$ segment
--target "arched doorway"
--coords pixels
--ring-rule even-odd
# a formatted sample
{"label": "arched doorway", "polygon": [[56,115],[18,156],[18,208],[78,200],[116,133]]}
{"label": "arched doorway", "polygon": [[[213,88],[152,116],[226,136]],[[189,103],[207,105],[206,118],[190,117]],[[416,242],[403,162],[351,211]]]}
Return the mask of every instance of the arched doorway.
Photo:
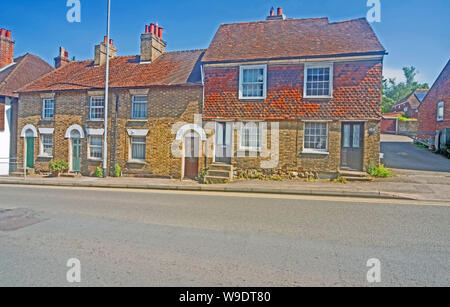
{"label": "arched doorway", "polygon": [[34,144],[35,138],[39,137],[38,136],[36,128],[32,125],[27,125],[22,129],[21,133],[21,137],[24,138],[24,160],[25,168],[28,169],[33,169],[34,167],[34,150],[35,152]]}
{"label": "arched doorway", "polygon": [[184,139],[184,177],[191,179],[197,179],[199,172],[199,161],[201,150],[200,151],[201,143],[201,139],[197,132],[192,131],[185,134]]}
{"label": "arched doorway", "polygon": [[79,131],[75,130],[73,130],[70,134],[71,154],[71,171],[74,172],[81,172],[81,135]]}
{"label": "arched doorway", "polygon": [[77,125],[73,125],[67,129],[65,137],[69,140],[69,165],[70,171],[77,173],[81,173],[81,141],[85,136],[84,132],[81,126]]}

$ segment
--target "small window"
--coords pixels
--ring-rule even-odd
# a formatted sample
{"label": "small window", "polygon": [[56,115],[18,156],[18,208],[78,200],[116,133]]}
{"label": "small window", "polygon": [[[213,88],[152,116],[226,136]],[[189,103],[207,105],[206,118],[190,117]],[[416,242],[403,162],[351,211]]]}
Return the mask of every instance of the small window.
{"label": "small window", "polygon": [[239,99],[265,99],[267,90],[267,65],[256,65],[254,66],[241,66],[240,68]]}
{"label": "small window", "polygon": [[89,158],[91,159],[95,159],[99,160],[102,159],[103,155],[103,137],[101,136],[90,136],[89,139]]}
{"label": "small window", "polygon": [[90,100],[90,119],[93,120],[100,120],[104,119],[104,97],[91,97]]}
{"label": "small window", "polygon": [[304,86],[305,88],[304,93],[305,97],[320,98],[328,98],[332,96],[332,89],[333,67],[331,63],[326,65],[305,65],[305,82]]}
{"label": "small window", "polygon": [[41,135],[41,150],[40,155],[46,157],[52,157],[53,153],[53,136],[51,135]]}
{"label": "small window", "polygon": [[437,121],[443,121],[444,119],[444,102],[440,102],[438,103],[437,112]]}
{"label": "small window", "polygon": [[240,145],[241,149],[246,150],[260,150],[261,148],[261,128],[259,124],[257,123],[250,122],[248,123],[243,123],[241,127],[240,136]]}
{"label": "small window", "polygon": [[131,137],[131,159],[134,160],[141,161],[145,161],[146,155],[146,137]]}
{"label": "small window", "polygon": [[44,99],[43,101],[43,105],[42,118],[45,119],[53,119],[54,117],[54,100],[48,99]]}
{"label": "small window", "polygon": [[146,119],[147,117],[147,96],[133,96],[132,99],[132,113],[131,118],[134,119]]}
{"label": "small window", "polygon": [[328,124],[319,122],[309,122],[305,124],[304,139],[304,152],[311,152],[328,153]]}

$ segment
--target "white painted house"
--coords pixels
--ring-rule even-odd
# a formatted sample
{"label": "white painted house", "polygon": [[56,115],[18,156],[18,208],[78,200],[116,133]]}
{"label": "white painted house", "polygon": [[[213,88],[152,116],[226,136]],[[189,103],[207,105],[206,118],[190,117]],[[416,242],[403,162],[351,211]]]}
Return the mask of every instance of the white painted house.
{"label": "white painted house", "polygon": [[29,54],[14,59],[14,41],[11,35],[11,31],[2,28],[0,31],[0,176],[6,176],[21,166],[17,158],[17,143],[18,97],[17,90],[53,70],[51,66],[39,57]]}

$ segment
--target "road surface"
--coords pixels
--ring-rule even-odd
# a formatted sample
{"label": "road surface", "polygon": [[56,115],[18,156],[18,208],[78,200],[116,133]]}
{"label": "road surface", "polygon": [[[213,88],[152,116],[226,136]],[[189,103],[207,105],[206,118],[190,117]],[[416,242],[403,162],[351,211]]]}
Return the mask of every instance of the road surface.
{"label": "road surface", "polygon": [[[412,201],[401,201],[294,196],[227,194],[213,193],[61,188],[9,186],[0,186],[0,286],[256,286],[450,286],[450,206],[445,203],[420,203]],[[81,284],[69,284],[66,278],[67,260],[77,258],[81,263]],[[381,284],[367,283],[367,261],[372,258],[381,260]]]}
{"label": "road surface", "polygon": [[423,171],[444,172],[450,172],[450,160],[441,155],[435,154],[427,150],[415,146],[411,138],[405,136],[393,135],[389,135],[382,135],[381,142],[381,151],[384,155],[383,163],[389,168],[413,170]]}

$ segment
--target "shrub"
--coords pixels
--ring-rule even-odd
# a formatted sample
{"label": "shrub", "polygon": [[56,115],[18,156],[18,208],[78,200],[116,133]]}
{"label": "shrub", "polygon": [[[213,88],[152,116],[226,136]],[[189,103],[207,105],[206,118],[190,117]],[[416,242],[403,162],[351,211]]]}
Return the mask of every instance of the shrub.
{"label": "shrub", "polygon": [[103,172],[102,168],[98,167],[97,166],[95,173],[95,177],[102,178],[103,178]]}
{"label": "shrub", "polygon": [[203,168],[198,179],[199,184],[200,183],[207,184],[209,183],[205,181],[205,178],[207,174],[208,170],[208,168],[204,168],[204,170]]}
{"label": "shrub", "polygon": [[56,161],[51,161],[49,164],[49,168],[52,173],[57,173],[66,172],[70,169],[69,168],[68,162],[67,162],[63,160],[54,160]]}
{"label": "shrub", "polygon": [[369,167],[368,173],[373,177],[381,178],[385,178],[392,177],[394,176],[392,172],[388,169],[384,167],[385,166],[381,164],[379,167],[375,167],[372,163]]}
{"label": "shrub", "polygon": [[114,177],[117,178],[121,177],[121,168],[119,164],[116,164],[115,167],[114,173]]}

